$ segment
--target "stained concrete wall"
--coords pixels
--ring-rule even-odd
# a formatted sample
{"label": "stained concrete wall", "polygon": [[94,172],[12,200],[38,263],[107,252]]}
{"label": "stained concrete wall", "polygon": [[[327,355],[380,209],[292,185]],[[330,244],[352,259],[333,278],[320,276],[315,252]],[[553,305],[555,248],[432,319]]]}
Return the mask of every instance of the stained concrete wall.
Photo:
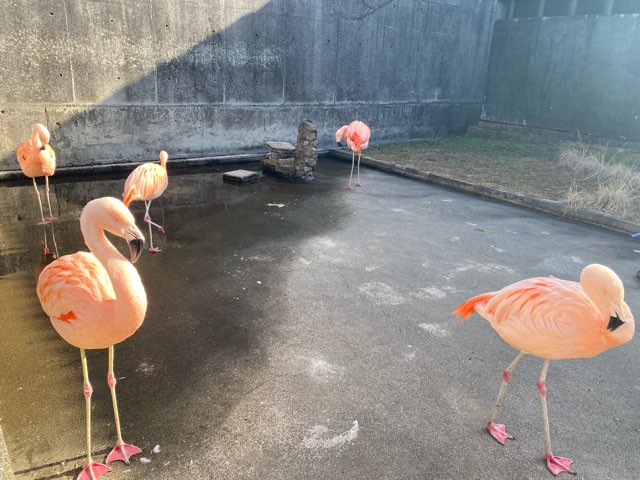
{"label": "stained concrete wall", "polygon": [[374,142],[443,136],[462,132],[479,118],[492,27],[496,8],[495,0],[230,0],[77,0],[43,0],[36,3],[14,0],[3,0],[0,21],[0,170],[16,169],[15,150],[21,140],[28,137],[33,121],[48,122],[60,165],[79,165],[155,158],[162,147],[174,158],[216,155],[260,148],[264,140],[295,140],[298,123],[307,117],[319,126],[319,147],[332,145],[336,128],[358,117],[372,126]]}
{"label": "stained concrete wall", "polygon": [[486,102],[482,118],[488,120],[576,132],[613,138],[640,141],[640,15],[614,15],[610,16],[583,16],[509,20],[498,20],[495,25],[487,79]]}

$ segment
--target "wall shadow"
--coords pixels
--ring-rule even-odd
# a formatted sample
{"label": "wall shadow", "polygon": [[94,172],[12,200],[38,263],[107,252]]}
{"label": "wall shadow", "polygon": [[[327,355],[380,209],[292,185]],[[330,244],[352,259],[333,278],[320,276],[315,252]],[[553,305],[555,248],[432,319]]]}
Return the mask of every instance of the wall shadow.
{"label": "wall shadow", "polygon": [[[357,117],[372,125],[375,142],[445,136],[462,133],[479,118],[495,4],[491,0],[407,1],[394,0],[301,2],[294,0],[223,2],[140,0],[133,2],[80,2],[37,9],[28,16],[19,9],[7,11],[35,32],[55,30],[45,44],[48,55],[36,57],[42,70],[30,85],[13,81],[0,97],[1,164],[0,170],[16,170],[15,147],[28,135],[33,121],[48,123],[60,166],[67,166],[155,159],[160,148],[166,149],[172,158],[219,155],[261,149],[265,140],[294,140],[299,121],[309,118],[317,124],[320,146],[332,146],[335,129]],[[16,40],[25,57],[8,56],[7,62],[17,69],[45,43],[34,33]],[[18,29],[14,21],[6,24],[8,32]],[[16,99],[31,98],[33,103],[16,103]]]}

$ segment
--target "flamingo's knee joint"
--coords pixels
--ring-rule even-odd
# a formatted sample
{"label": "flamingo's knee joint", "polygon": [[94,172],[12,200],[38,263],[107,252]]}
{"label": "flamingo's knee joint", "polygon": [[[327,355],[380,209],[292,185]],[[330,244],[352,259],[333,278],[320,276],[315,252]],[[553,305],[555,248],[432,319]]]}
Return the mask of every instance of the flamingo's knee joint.
{"label": "flamingo's knee joint", "polygon": [[108,373],[108,384],[110,388],[114,388],[117,382],[115,377],[112,372]]}
{"label": "flamingo's knee joint", "polygon": [[88,382],[87,382],[83,384],[83,390],[84,396],[90,398],[93,392],[93,390],[91,384]]}
{"label": "flamingo's knee joint", "polygon": [[537,385],[538,391],[541,397],[545,397],[547,392],[547,388],[545,382],[539,381],[538,380]]}
{"label": "flamingo's knee joint", "polygon": [[507,370],[504,370],[503,373],[502,378],[504,382],[509,382],[511,378],[511,372]]}

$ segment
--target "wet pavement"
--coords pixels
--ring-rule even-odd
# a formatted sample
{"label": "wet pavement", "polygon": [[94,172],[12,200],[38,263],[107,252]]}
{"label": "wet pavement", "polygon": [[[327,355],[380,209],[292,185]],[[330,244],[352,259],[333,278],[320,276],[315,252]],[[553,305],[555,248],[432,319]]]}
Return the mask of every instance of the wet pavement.
{"label": "wet pavement", "polygon": [[[153,235],[163,253],[143,256],[138,265],[150,301],[145,323],[133,337],[116,346],[116,372],[124,437],[144,450],[129,466],[114,463],[110,479],[339,479],[522,479],[553,478],[544,465],[541,411],[535,384],[542,361],[527,357],[514,373],[499,418],[518,439],[502,448],[485,433],[484,425],[496,396],[502,370],[516,355],[479,316],[461,324],[448,314],[461,300],[529,276],[546,275],[575,279],[586,264],[596,262],[611,266],[624,281],[631,310],[640,313],[638,242],[624,236],[369,169],[361,170],[364,188],[345,190],[350,164],[321,158],[314,185],[296,185],[263,176],[258,183],[239,186],[222,182],[222,170],[172,171],[166,194],[152,204],[152,216],[168,233]],[[84,416],[80,354],[56,335],[35,296],[35,282],[42,266],[36,201],[32,186],[26,181],[3,184],[0,190],[0,324],[0,423],[16,479],[73,477],[84,459]],[[547,381],[553,452],[573,458],[579,479],[640,478],[640,384],[637,373],[640,357],[636,340],[593,359],[552,362]],[[126,174],[88,179],[52,178],[56,242],[61,255],[84,248],[77,217],[86,201],[104,195],[120,196]],[[100,461],[116,440],[107,381],[107,351],[89,351],[88,359],[93,388],[93,442]],[[139,202],[133,208],[141,226],[143,209]]]}

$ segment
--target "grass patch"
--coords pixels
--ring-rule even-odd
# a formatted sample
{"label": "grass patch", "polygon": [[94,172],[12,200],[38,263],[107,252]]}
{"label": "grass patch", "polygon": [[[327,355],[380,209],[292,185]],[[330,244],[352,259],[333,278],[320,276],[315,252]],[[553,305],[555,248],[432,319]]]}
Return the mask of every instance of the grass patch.
{"label": "grass patch", "polygon": [[467,135],[434,140],[415,141],[396,144],[389,144],[370,147],[367,154],[376,158],[376,153],[397,153],[412,152],[416,150],[424,150],[457,155],[464,154],[475,156],[493,156],[501,158],[528,157],[532,156],[543,157],[556,155],[559,146],[546,143],[530,141],[518,141],[511,138],[485,138],[467,134]]}
{"label": "grass patch", "polygon": [[[559,161],[561,165],[573,171],[576,176],[576,180],[568,192],[565,201],[569,209],[575,209],[579,207],[586,207],[624,217],[637,200],[640,194],[640,172],[637,167],[637,156],[620,148],[616,149],[599,146],[593,146],[583,143],[572,143],[566,145],[560,152]],[[586,189],[577,187],[577,182],[580,178],[597,182],[596,189]]]}
{"label": "grass patch", "polygon": [[584,141],[576,142],[560,141],[556,135],[546,135],[542,129],[527,131],[526,135],[503,134],[494,130],[490,136],[472,133],[462,136],[433,140],[414,141],[380,145],[373,144],[364,154],[377,159],[470,182],[489,187],[525,193],[530,195],[564,202],[569,209],[586,207],[620,216],[632,221],[640,222],[640,210],[638,206],[640,194],[640,152],[603,145],[588,145]]}

